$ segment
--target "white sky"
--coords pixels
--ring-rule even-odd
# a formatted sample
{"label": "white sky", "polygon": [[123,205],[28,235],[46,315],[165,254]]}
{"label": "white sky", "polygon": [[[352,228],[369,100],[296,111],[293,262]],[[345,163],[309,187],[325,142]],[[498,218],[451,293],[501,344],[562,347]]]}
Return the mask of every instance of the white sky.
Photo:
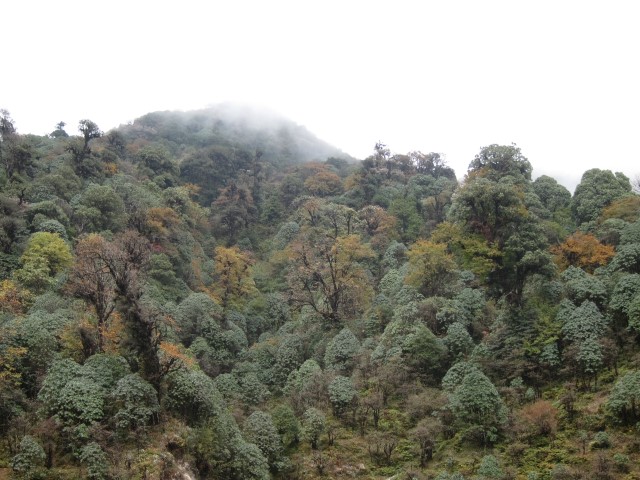
{"label": "white sky", "polygon": [[534,166],[534,176],[550,174],[572,190],[585,170],[596,167],[620,171],[634,178],[640,171],[637,141],[640,136],[640,1],[552,0],[386,1],[326,0],[127,1],[11,0],[3,2],[0,14],[1,45],[0,108],[9,109],[20,133],[48,134],[61,119],[72,134],[80,118],[92,118],[104,131],[154,110],[194,109],[227,100],[255,103],[275,109],[356,158],[365,158],[379,139],[397,153],[419,150],[443,152],[460,179],[479,148],[492,143],[517,144]]}

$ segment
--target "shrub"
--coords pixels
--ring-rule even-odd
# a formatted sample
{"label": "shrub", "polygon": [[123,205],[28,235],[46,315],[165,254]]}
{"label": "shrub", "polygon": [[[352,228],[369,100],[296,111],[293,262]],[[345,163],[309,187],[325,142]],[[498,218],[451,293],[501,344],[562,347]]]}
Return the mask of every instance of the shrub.
{"label": "shrub", "polygon": [[612,446],[610,438],[608,434],[604,431],[600,431],[595,434],[593,440],[590,445],[592,450],[595,449],[607,449]]}
{"label": "shrub", "polygon": [[533,435],[554,435],[557,428],[557,417],[558,411],[548,400],[539,400],[531,404],[525,406],[521,411],[521,417],[527,431]]}

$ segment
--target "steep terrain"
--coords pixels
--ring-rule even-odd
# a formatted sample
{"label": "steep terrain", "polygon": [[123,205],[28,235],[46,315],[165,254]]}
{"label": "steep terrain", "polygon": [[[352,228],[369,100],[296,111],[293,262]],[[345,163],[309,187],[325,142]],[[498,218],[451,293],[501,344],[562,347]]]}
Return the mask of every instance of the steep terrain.
{"label": "steep terrain", "polygon": [[254,109],[227,105],[194,112],[155,112],[105,134],[92,120],[81,120],[77,135],[68,135],[62,122],[48,137],[20,134],[6,110],[0,120],[0,478],[51,479],[291,479],[314,478],[517,479],[536,480],[640,478],[640,349],[640,201],[626,176],[603,169],[587,170],[573,195],[550,177],[531,178],[532,166],[517,146],[489,145],[478,151],[462,183],[437,153],[395,153],[378,143],[368,158],[357,162],[290,121]]}

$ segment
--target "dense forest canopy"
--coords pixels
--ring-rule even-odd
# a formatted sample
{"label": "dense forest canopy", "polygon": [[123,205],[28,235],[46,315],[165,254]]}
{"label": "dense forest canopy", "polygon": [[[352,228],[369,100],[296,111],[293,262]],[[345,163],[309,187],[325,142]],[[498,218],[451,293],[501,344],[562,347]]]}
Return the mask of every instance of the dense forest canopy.
{"label": "dense forest canopy", "polygon": [[461,182],[439,153],[396,153],[380,142],[366,159],[357,162],[288,120],[226,105],[193,112],[154,112],[106,133],[88,118],[75,129],[60,121],[48,136],[21,134],[6,110],[0,112],[0,478],[191,479],[413,478],[418,479],[628,479],[640,477],[640,199],[626,175],[604,169],[588,169],[573,194],[548,175],[532,180],[532,165],[516,145],[489,145],[478,150]]}

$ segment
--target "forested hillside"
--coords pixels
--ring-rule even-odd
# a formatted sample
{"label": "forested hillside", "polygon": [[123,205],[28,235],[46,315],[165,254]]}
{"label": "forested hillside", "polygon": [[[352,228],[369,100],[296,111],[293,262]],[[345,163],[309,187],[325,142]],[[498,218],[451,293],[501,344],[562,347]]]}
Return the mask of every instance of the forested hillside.
{"label": "forested hillside", "polygon": [[355,161],[288,120],[228,105],[195,112],[155,112],[106,133],[90,119],[72,127],[60,122],[48,137],[22,134],[6,110],[0,114],[0,479],[289,479],[334,478],[447,480],[496,479],[508,480],[640,479],[640,198],[625,175],[604,169],[587,170],[573,194],[548,175],[532,180],[532,165],[516,145],[482,147],[459,178],[438,153],[395,153],[379,142],[365,160]]}

